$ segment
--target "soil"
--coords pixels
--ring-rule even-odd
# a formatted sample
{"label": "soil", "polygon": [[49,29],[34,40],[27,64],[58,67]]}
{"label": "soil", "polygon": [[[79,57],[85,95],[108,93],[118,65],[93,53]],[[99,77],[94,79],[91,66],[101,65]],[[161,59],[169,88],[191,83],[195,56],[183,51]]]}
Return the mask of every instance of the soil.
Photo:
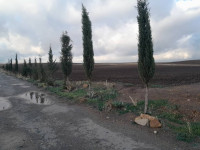
{"label": "soil", "polygon": [[[100,150],[104,149],[115,150],[129,150],[133,149],[140,150],[146,149],[151,150],[163,150],[174,149],[181,150],[196,149],[200,145],[193,145],[178,141],[176,141],[173,135],[161,130],[158,134],[154,134],[153,130],[149,130],[149,128],[131,124],[130,120],[124,120],[127,116],[131,117],[131,114],[126,114],[126,116],[120,116],[110,113],[101,112],[85,105],[83,106],[74,105],[67,103],[67,100],[55,96],[34,86],[29,83],[4,74],[0,72],[0,83],[1,87],[0,92],[1,100],[5,100],[11,102],[11,107],[8,109],[0,111],[0,150],[64,150],[68,149],[75,150]],[[26,102],[30,101],[29,97],[22,97],[21,95],[32,91],[45,94],[53,102],[46,105],[31,103]],[[25,85],[28,88],[24,88]]]}
{"label": "soil", "polygon": [[[196,83],[200,82],[200,62],[199,60],[199,64],[192,65],[194,64],[156,64],[156,71],[154,77],[151,81],[150,84],[156,85],[167,86],[178,85],[182,85]],[[133,63],[127,63],[123,64],[97,64],[95,65],[92,79],[94,81],[100,81],[117,82],[130,83],[134,85],[134,86],[138,86],[142,87],[143,85],[138,74],[137,64]],[[70,77],[70,80],[74,81],[78,81],[87,80],[82,64],[74,64],[72,73]],[[63,79],[61,68],[59,68],[59,69],[55,75],[55,78],[59,79]]]}

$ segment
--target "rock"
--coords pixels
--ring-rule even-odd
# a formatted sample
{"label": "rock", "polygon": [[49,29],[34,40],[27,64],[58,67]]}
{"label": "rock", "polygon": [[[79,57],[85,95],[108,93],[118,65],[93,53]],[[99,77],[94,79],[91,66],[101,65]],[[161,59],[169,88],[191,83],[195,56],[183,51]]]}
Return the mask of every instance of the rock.
{"label": "rock", "polygon": [[155,131],[154,130],[154,134],[157,134],[159,132]]}
{"label": "rock", "polygon": [[140,117],[136,117],[135,120],[136,123],[142,126],[144,126],[148,125],[149,120],[147,119],[143,119]]}
{"label": "rock", "polygon": [[141,114],[140,117],[143,119],[148,119],[150,121],[155,119],[155,117],[145,114]]}
{"label": "rock", "polygon": [[159,120],[155,118],[156,119],[151,120],[150,123],[150,127],[153,128],[159,128],[163,125],[159,122]]}
{"label": "rock", "polygon": [[87,84],[83,84],[83,88],[88,88],[90,86]]}

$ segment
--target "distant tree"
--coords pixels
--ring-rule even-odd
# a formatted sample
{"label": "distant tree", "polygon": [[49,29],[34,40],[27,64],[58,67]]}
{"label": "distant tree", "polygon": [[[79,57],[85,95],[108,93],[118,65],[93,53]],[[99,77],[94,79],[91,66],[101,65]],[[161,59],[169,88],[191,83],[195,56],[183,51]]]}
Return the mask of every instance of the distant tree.
{"label": "distant tree", "polygon": [[42,60],[41,56],[39,59],[39,77],[41,82],[45,82],[46,80],[46,75],[45,71],[43,67]]}
{"label": "distant tree", "polygon": [[71,40],[67,33],[68,32],[64,32],[61,37],[61,55],[60,59],[61,61],[62,69],[64,76],[64,88],[66,87],[66,83],[69,84],[69,75],[71,74],[72,70],[72,52],[71,54],[72,47]]}
{"label": "distant tree", "polygon": [[90,90],[92,74],[94,67],[94,54],[93,50],[92,33],[91,22],[89,16],[89,15],[85,7],[82,4],[82,30],[83,38],[82,36],[83,42],[83,63],[87,78],[88,78],[89,82],[89,90]]}
{"label": "distant tree", "polygon": [[138,48],[138,66],[139,74],[141,79],[145,85],[146,89],[145,100],[145,104],[144,113],[147,113],[148,105],[148,86],[149,82],[152,78],[155,72],[155,64],[153,54],[153,46],[151,30],[150,21],[149,17],[150,13],[148,6],[147,0],[138,0],[137,3],[138,14],[137,18],[139,27]]}
{"label": "distant tree", "polygon": [[10,64],[10,70],[12,73],[13,70],[12,59],[11,57]]}
{"label": "distant tree", "polygon": [[39,76],[38,74],[38,70],[37,59],[35,57],[35,60],[33,68],[33,78],[34,80],[38,80]]}
{"label": "distant tree", "polygon": [[31,58],[29,58],[28,69],[28,74],[30,78],[32,77],[33,69],[31,61]]}
{"label": "distant tree", "polygon": [[25,59],[24,58],[24,62],[22,70],[22,76],[27,77],[28,75],[28,69],[27,64]]}
{"label": "distant tree", "polygon": [[15,64],[15,73],[18,73],[18,58],[16,53]]}
{"label": "distant tree", "polygon": [[57,68],[56,60],[53,60],[53,55],[52,50],[50,45],[49,54],[48,52],[49,57],[48,60],[49,58],[48,63],[48,84],[50,85],[54,85],[54,81],[55,81],[53,76],[56,71],[57,71],[58,67]]}

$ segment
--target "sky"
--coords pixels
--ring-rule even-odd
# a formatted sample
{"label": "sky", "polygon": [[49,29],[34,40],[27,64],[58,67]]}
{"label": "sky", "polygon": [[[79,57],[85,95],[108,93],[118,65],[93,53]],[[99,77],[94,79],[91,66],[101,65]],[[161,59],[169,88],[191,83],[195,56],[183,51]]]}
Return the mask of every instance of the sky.
{"label": "sky", "polygon": [[[82,2],[89,13],[89,16],[92,23],[92,29],[94,53],[94,58],[96,63],[115,62],[137,62],[138,58],[138,52],[137,48],[138,38],[137,9],[136,10],[137,0],[0,0],[0,63],[6,63],[10,58],[14,59],[17,52],[20,62],[30,57],[32,59],[42,57],[43,62],[47,62],[49,48],[51,44],[55,60],[59,61],[61,45],[60,38],[63,32],[67,31],[72,41],[73,47],[72,51],[74,63],[81,63],[83,51],[82,44],[82,29],[81,20]],[[152,35],[154,47],[154,57],[157,62],[166,62],[197,59],[200,59],[200,0],[149,0],[150,15],[150,20],[152,31]]]}

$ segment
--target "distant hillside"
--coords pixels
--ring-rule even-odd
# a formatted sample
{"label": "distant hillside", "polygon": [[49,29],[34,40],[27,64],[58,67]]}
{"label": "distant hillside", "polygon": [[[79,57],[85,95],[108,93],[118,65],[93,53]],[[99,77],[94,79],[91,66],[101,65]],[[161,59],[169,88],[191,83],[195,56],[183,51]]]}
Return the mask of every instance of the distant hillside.
{"label": "distant hillside", "polygon": [[199,64],[200,66],[200,60],[190,60],[186,61],[182,61],[174,62],[170,62],[173,64],[194,64],[192,65],[196,64],[198,65]]}

